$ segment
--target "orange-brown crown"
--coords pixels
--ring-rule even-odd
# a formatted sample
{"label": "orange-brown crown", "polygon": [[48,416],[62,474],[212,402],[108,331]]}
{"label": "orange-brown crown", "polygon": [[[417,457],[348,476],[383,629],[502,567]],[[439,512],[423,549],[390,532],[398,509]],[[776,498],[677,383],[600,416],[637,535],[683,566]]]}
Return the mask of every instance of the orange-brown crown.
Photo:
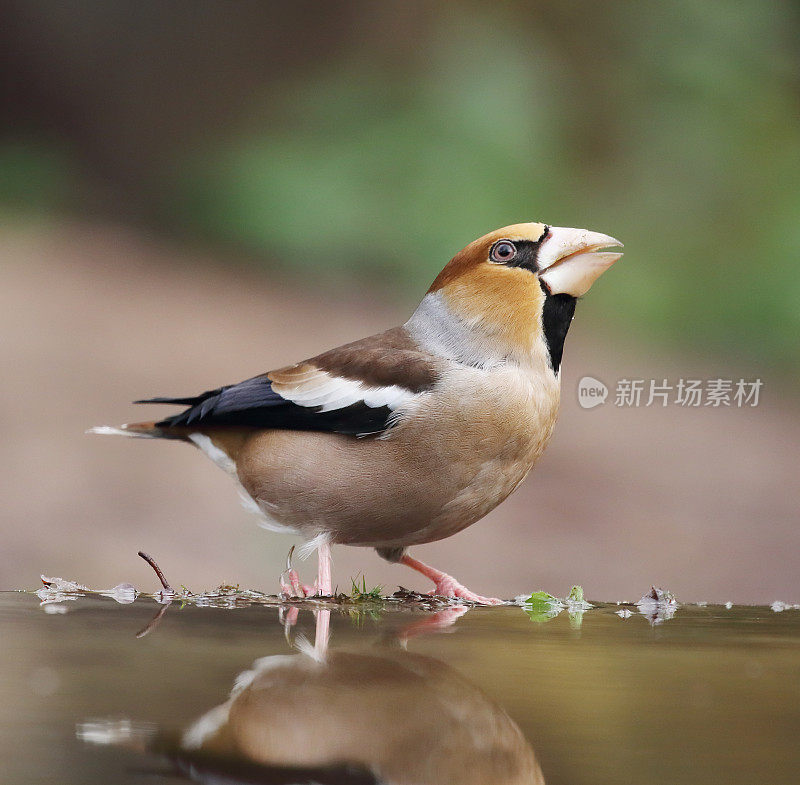
{"label": "orange-brown crown", "polygon": [[493,246],[498,240],[507,239],[512,241],[523,240],[534,242],[540,242],[547,228],[543,223],[520,223],[501,228],[487,234],[477,239],[458,252],[442,270],[431,285],[429,292],[436,292],[463,276],[485,267],[487,271],[495,272],[500,268],[490,261],[490,252]]}

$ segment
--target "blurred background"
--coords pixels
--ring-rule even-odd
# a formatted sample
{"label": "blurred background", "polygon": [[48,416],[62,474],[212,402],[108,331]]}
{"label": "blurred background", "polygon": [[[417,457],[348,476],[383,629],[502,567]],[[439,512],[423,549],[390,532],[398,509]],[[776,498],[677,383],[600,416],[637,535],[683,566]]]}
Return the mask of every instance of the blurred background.
{"label": "blurred background", "polygon": [[[562,596],[576,582],[594,599],[636,599],[654,582],[685,600],[760,602],[800,600],[798,501],[800,274],[800,9],[792,2],[549,3],[337,2],[317,3],[0,0],[0,388],[2,531],[0,587],[34,587],[42,571],[103,588],[125,580],[150,589],[154,579],[135,551],[153,552],[173,583],[200,590],[225,582],[273,591],[292,538],[265,533],[242,508],[228,478],[188,446],[86,437],[86,427],[146,418],[153,411],[128,405],[136,397],[191,394],[289,363],[405,320],[440,268],[463,244],[501,225],[530,220],[606,231],[625,242],[626,257],[597,283],[579,310],[565,349],[562,417],[549,452],[519,491],[484,520],[449,540],[415,549],[416,555],[454,574],[478,592],[509,596],[541,588]],[[762,379],[757,407],[614,406],[614,386],[622,379]],[[388,565],[365,549],[334,550],[336,583],[344,590],[362,573],[370,586],[430,588],[404,568]],[[583,410],[577,400],[577,381],[590,374],[612,390],[605,405]]]}

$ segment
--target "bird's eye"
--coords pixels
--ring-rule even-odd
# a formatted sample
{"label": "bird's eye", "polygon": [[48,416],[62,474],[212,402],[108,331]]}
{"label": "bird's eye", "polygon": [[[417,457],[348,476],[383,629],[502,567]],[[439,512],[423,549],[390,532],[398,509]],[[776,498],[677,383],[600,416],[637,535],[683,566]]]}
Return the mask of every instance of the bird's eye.
{"label": "bird's eye", "polygon": [[490,254],[491,261],[499,263],[507,263],[516,257],[517,251],[516,247],[512,242],[505,240],[501,240],[492,247]]}

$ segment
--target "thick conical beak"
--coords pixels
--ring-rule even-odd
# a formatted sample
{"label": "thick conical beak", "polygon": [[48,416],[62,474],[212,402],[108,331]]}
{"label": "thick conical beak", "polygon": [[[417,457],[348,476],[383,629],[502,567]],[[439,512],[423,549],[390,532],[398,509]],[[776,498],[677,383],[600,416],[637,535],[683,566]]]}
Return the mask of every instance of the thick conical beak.
{"label": "thick conical beak", "polygon": [[537,259],[540,280],[546,285],[551,294],[567,294],[577,297],[583,296],[598,277],[624,254],[617,252],[605,252],[601,250],[610,247],[622,247],[622,243],[607,235],[580,229],[557,227],[551,227],[547,236],[542,242]]}

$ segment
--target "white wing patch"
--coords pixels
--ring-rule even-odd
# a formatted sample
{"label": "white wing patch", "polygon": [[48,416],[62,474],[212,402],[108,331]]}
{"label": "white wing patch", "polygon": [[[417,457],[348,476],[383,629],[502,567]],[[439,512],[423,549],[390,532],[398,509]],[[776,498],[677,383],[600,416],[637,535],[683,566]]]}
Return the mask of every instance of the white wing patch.
{"label": "white wing patch", "polygon": [[362,382],[335,376],[320,370],[315,374],[302,379],[299,383],[286,384],[273,381],[271,386],[279,395],[297,405],[307,407],[320,407],[321,413],[344,408],[359,403],[363,403],[370,408],[388,407],[393,411],[417,398],[419,394],[397,385],[379,387],[366,385]]}

